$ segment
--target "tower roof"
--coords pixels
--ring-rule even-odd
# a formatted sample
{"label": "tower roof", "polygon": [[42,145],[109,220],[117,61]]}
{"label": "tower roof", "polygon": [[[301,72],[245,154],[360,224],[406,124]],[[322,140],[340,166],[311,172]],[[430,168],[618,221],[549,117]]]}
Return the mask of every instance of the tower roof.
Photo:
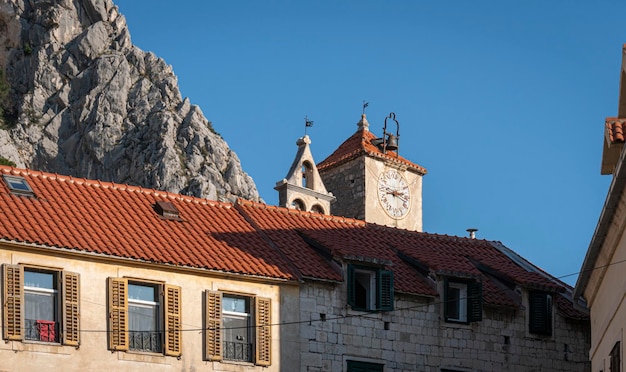
{"label": "tower roof", "polygon": [[363,155],[390,161],[406,166],[411,170],[422,175],[426,174],[427,170],[419,165],[408,160],[394,152],[389,150],[384,153],[381,149],[371,142],[377,138],[373,133],[368,130],[369,124],[366,119],[366,115],[362,113],[361,121],[357,124],[359,127],[357,131],[340,145],[333,153],[317,165],[318,171],[323,171],[327,169],[347,162]]}

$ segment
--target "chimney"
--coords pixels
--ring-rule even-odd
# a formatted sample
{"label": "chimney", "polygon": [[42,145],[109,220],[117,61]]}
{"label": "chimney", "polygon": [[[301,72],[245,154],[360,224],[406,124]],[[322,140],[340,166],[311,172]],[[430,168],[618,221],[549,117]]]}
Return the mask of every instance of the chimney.
{"label": "chimney", "polygon": [[469,228],[465,230],[468,232],[469,232],[469,236],[471,239],[475,239],[476,237],[475,233],[477,233],[475,232],[479,230],[475,228]]}

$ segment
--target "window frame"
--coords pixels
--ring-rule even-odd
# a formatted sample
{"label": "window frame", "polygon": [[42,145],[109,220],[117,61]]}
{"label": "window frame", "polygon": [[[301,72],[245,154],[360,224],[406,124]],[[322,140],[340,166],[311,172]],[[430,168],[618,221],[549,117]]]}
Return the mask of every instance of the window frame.
{"label": "window frame", "polygon": [[[24,340],[58,343],[60,319],[61,298],[60,297],[60,280],[58,271],[54,271],[29,267],[24,267],[24,284],[23,288],[24,294]],[[28,295],[32,295],[44,298],[49,298],[53,301],[50,310],[53,314],[46,314],[46,319],[42,318],[28,319],[27,314],[31,305]],[[28,273],[36,273],[50,275],[50,284],[51,288],[32,286],[27,286],[27,279]],[[37,304],[33,303],[33,307]]]}
{"label": "window frame", "polygon": [[[218,291],[206,290],[204,298],[205,320],[205,341],[204,360],[233,363],[254,364],[260,366],[271,366],[271,360],[271,299],[264,297],[227,291]],[[236,298],[246,298],[248,302],[248,308],[250,319],[249,341],[251,345],[251,360],[247,361],[228,359],[224,358],[225,346],[224,318],[236,313],[223,310],[224,296]]]}
{"label": "window frame", "polygon": [[[108,277],[107,282],[108,342],[108,350],[162,355],[178,357],[182,355],[182,308],[181,287],[160,282],[124,277]],[[130,348],[129,329],[130,324],[129,313],[129,288],[129,283],[150,286],[155,286],[161,310],[158,315],[157,321],[162,325],[159,331],[161,344],[161,351],[157,352],[139,350]]]}
{"label": "window frame", "polygon": [[[382,268],[349,263],[347,266],[347,301],[353,310],[362,311],[393,311],[394,307],[394,297],[393,272]],[[357,303],[361,301],[357,298],[357,288],[356,283],[358,275],[369,274],[370,278],[369,289],[366,288],[369,292],[366,299],[366,306],[364,307]]]}
{"label": "window frame", "polygon": [[[80,274],[59,269],[25,264],[2,264],[2,296],[4,304],[3,319],[3,332],[2,336],[4,340],[31,342],[43,342],[47,344],[79,347],[80,343]],[[35,340],[26,338],[26,327],[25,311],[26,303],[25,294],[32,289],[25,286],[25,270],[32,272],[41,272],[53,274],[53,283],[56,287],[54,311],[56,312],[54,338],[50,340],[50,330],[46,333],[48,337],[43,337],[39,332],[39,339]]]}
{"label": "window frame", "polygon": [[361,361],[355,360],[346,360],[346,372],[384,372],[384,364]]}
{"label": "window frame", "polygon": [[620,341],[617,341],[611,351],[609,355],[609,371],[612,372],[620,372],[621,370],[621,345]]}
{"label": "window frame", "polygon": [[[134,351],[156,353],[163,353],[163,343],[162,338],[164,327],[164,318],[162,312],[163,305],[161,302],[162,298],[159,294],[161,292],[160,284],[149,283],[140,281],[128,280],[128,313],[129,351]],[[131,307],[147,309],[151,309],[154,317],[152,322],[153,330],[146,331],[136,330],[132,330],[133,317],[131,314]],[[152,301],[136,299],[130,298],[131,286],[147,288],[151,288],[153,291]],[[133,339],[138,336],[145,340],[143,333],[152,333],[156,335],[156,340],[154,348],[148,347],[149,348],[135,347]],[[151,340],[154,335],[149,335]]]}
{"label": "window frame", "polygon": [[[472,322],[477,322],[482,320],[482,282],[475,280],[466,280],[446,277],[443,281],[443,309],[445,322],[452,323],[468,324]],[[450,298],[450,288],[459,289],[459,295],[455,302],[459,314],[458,318],[453,318],[450,314],[453,302]]]}
{"label": "window frame", "polygon": [[[13,175],[7,175],[3,175],[3,179],[9,190],[12,194],[20,196],[34,197],[34,192],[32,188],[28,182],[24,177]],[[18,187],[22,185],[24,187]]]}
{"label": "window frame", "polygon": [[553,334],[554,308],[554,294],[549,292],[542,291],[528,290],[528,332],[533,335],[546,336],[551,337]]}

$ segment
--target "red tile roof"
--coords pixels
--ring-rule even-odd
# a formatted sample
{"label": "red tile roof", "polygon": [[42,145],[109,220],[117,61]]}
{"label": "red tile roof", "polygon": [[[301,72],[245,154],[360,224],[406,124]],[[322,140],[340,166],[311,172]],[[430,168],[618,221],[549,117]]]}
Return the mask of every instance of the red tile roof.
{"label": "red tile roof", "polygon": [[[0,173],[21,176],[29,183],[37,197],[16,196],[11,193],[4,182],[0,181],[0,238],[5,240],[134,259],[151,262],[283,279],[296,279],[291,265],[278,251],[267,244],[263,236],[258,233],[231,204],[124,185],[75,178],[40,172],[0,167]],[[153,208],[158,200],[172,202],[180,214],[181,221],[162,219]]]}
{"label": "red tile roof", "polygon": [[[325,169],[339,165],[364,155],[376,158],[388,160],[401,164],[418,173],[423,175],[427,173],[426,169],[404,158],[393,151],[387,151],[384,154],[381,149],[372,143],[377,137],[367,129],[361,126],[354,134],[345,141],[329,156],[317,165],[318,171],[323,172]],[[366,118],[363,116],[362,121]]]}
{"label": "red tile roof", "polygon": [[610,117],[605,120],[606,135],[609,142],[614,143],[625,143],[626,122],[626,118],[620,118]]}
{"label": "red tile roof", "polygon": [[[0,182],[0,240],[36,244],[53,249],[72,250],[151,262],[287,280],[319,280],[342,282],[341,262],[375,262],[394,272],[394,287],[397,292],[436,297],[438,293],[432,275],[480,279],[483,283],[485,304],[517,308],[521,303],[514,289],[515,285],[558,293],[571,289],[513,253],[498,242],[409,231],[369,224],[358,220],[282,208],[241,200],[235,205],[137,187],[75,178],[40,172],[0,166],[0,173],[24,177],[34,191],[35,197],[18,196],[11,193],[4,182]],[[156,205],[158,201],[169,202],[179,213],[179,219],[168,219],[159,215]],[[566,314],[581,315],[572,307]]]}

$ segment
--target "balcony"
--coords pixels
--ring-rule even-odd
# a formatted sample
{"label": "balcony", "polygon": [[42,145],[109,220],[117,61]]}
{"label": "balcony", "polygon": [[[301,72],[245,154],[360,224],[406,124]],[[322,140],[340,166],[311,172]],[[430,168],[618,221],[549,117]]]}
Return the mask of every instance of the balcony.
{"label": "balcony", "polygon": [[131,350],[140,351],[153,352],[158,353],[162,352],[161,344],[162,346],[161,336],[160,332],[140,331],[129,331],[129,347]]}
{"label": "balcony", "polygon": [[223,359],[228,360],[246,362],[252,362],[252,344],[248,343],[238,342],[224,341]]}
{"label": "balcony", "polygon": [[47,320],[43,320],[25,319],[25,333],[24,338],[27,340],[39,341],[44,342],[58,343],[59,341],[58,337],[59,333],[58,322]]}

